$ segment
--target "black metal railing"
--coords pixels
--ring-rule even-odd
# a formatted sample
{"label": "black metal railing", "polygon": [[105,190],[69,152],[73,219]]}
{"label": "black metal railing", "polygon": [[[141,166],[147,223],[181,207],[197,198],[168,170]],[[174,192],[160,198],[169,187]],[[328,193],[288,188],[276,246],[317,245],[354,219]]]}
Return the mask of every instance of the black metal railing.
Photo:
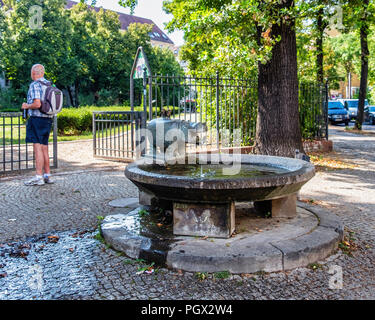
{"label": "black metal railing", "polygon": [[143,112],[125,111],[123,112],[93,112],[93,145],[94,157],[113,159],[119,159],[131,161],[136,157],[136,145],[139,140],[137,136],[140,133],[136,130],[142,127],[142,121],[144,121]]}
{"label": "black metal railing", "polygon": [[[0,155],[0,174],[2,174],[24,170],[35,169],[35,159],[32,144],[27,143],[25,142],[26,134],[26,122],[22,117],[22,112],[0,112],[0,146],[1,150]],[[52,168],[57,168],[58,163],[57,156],[57,118],[54,116],[52,140],[53,147],[50,151],[50,159],[53,161]]]}
{"label": "black metal railing", "polygon": [[197,77],[185,76],[155,75],[148,78],[148,120],[159,116],[162,109],[169,109],[172,113],[171,117],[188,121],[206,123],[208,127],[207,140],[207,145],[218,147],[225,141],[226,146],[231,146],[237,143],[236,135],[240,134],[242,144],[250,144],[254,141],[256,124],[257,108],[257,85],[254,80],[225,78],[221,77],[217,73],[216,77]]}
{"label": "black metal railing", "polygon": [[[172,110],[172,117],[185,120],[206,122],[210,130],[209,144],[220,145],[224,136],[229,137],[229,144],[238,143],[233,135],[236,128],[241,134],[241,145],[250,145],[254,142],[256,133],[257,103],[258,98],[257,81],[249,79],[237,79],[222,77],[217,73],[215,77],[168,76],[156,75],[148,78],[148,117],[151,119],[159,116],[161,109],[165,108]],[[305,83],[301,82],[299,86],[299,104],[301,131],[303,139],[328,138],[327,105],[328,98],[327,84],[311,83]]]}
{"label": "black metal railing", "polygon": [[[136,158],[137,128],[146,127],[146,119],[149,121],[160,116],[163,109],[170,110],[172,119],[178,119],[193,122],[201,122],[206,123],[208,129],[204,145],[199,147],[192,145],[187,146],[188,150],[203,151],[210,149],[219,149],[225,147],[253,145],[256,135],[256,127],[258,98],[257,81],[248,79],[235,79],[222,77],[217,73],[215,77],[200,77],[163,75],[145,76],[142,82],[143,86],[134,86],[132,110],[139,111],[115,112],[94,112],[93,116],[94,150],[94,156],[108,158],[131,160]],[[314,83],[301,83],[299,87],[299,97],[301,132],[304,139],[328,138],[327,105],[327,86]]]}
{"label": "black metal railing", "polygon": [[328,84],[310,83],[304,82],[299,84],[299,109],[302,137],[305,139],[328,139]]}

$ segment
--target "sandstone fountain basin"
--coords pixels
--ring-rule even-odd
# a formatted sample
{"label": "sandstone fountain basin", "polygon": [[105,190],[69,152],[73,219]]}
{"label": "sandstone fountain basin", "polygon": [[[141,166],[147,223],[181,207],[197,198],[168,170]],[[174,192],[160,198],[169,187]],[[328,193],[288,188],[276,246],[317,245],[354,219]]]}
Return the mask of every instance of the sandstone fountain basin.
{"label": "sandstone fountain basin", "polygon": [[149,163],[149,159],[143,158],[126,167],[125,174],[140,190],[140,204],[172,210],[173,214],[173,234],[179,236],[197,236],[223,238],[231,237],[235,229],[235,202],[253,202],[257,212],[267,217],[294,218],[297,213],[296,206],[297,194],[301,187],[313,177],[315,173],[314,166],[310,163],[297,159],[280,157],[253,155],[201,154],[196,157],[196,162],[190,165],[186,158],[186,164],[173,164],[175,165]]}

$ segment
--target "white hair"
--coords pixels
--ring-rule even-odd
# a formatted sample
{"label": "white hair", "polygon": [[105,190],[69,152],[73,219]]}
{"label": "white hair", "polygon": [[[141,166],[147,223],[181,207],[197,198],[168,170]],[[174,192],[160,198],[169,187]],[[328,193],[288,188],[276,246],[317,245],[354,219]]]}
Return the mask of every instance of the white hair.
{"label": "white hair", "polygon": [[45,73],[45,69],[43,65],[39,64],[35,64],[34,66],[33,64],[31,71],[37,73],[35,74],[41,75]]}

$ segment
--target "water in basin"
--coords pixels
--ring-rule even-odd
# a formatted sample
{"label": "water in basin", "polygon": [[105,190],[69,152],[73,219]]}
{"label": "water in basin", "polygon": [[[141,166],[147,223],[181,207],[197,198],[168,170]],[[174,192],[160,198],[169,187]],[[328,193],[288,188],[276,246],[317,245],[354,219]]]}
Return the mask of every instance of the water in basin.
{"label": "water in basin", "polygon": [[222,164],[174,164],[176,165],[164,166],[158,165],[140,166],[140,169],[149,172],[162,175],[181,176],[195,178],[213,179],[228,178],[234,179],[243,178],[248,178],[262,176],[268,176],[281,175],[290,172],[290,171],[284,168],[254,164],[241,164],[239,170],[234,170],[235,174],[225,174],[224,168],[231,168],[231,166],[226,166]]}

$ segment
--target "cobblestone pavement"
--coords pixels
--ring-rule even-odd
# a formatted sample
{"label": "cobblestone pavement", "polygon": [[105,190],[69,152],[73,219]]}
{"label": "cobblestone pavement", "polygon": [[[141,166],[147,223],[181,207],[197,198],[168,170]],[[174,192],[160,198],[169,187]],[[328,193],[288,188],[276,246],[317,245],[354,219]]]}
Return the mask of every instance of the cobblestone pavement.
{"label": "cobblestone pavement", "polygon": [[[103,171],[57,176],[55,185],[31,188],[24,187],[20,179],[0,182],[0,299],[375,299],[375,137],[351,134],[333,127],[330,134],[336,150],[341,157],[358,165],[356,169],[320,172],[302,189],[301,196],[332,210],[342,218],[347,228],[347,236],[351,236],[357,248],[351,256],[339,251],[328,259],[307,268],[299,268],[292,271],[266,274],[238,275],[219,280],[219,275],[210,275],[203,280],[195,274],[161,268],[151,275],[136,273],[143,264],[127,258],[108,248],[96,239],[97,215],[103,216],[115,212],[107,204],[111,199],[136,196],[136,189],[125,178],[122,171]],[[343,272],[343,289],[329,289],[337,272],[339,266]]]}

